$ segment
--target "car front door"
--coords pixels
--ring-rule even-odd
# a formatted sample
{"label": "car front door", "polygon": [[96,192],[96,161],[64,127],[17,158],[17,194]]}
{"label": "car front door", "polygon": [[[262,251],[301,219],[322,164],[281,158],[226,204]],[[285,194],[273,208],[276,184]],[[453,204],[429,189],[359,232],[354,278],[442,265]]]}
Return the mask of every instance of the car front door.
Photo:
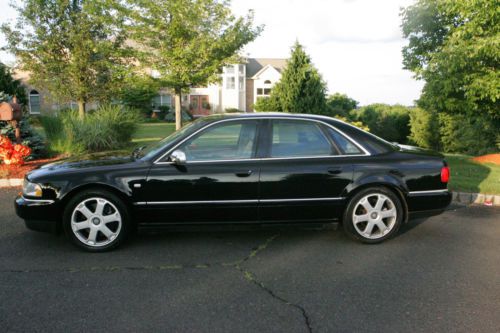
{"label": "car front door", "polygon": [[266,140],[268,142],[266,156],[262,159],[261,170],[261,189],[260,212],[261,222],[276,222],[282,220],[307,222],[312,221],[327,221],[339,216],[345,204],[345,200],[342,195],[347,185],[352,181],[353,169],[350,159],[334,141],[326,124],[306,119],[273,119],[268,122]]}
{"label": "car front door", "polygon": [[[171,222],[214,223],[258,221],[258,201],[260,162],[255,158],[257,147],[259,120],[253,119],[232,119],[219,122],[211,125],[184,141],[151,167],[145,187],[147,209],[143,220],[154,223]],[[185,155],[185,163],[173,163],[171,154],[175,152]]]}

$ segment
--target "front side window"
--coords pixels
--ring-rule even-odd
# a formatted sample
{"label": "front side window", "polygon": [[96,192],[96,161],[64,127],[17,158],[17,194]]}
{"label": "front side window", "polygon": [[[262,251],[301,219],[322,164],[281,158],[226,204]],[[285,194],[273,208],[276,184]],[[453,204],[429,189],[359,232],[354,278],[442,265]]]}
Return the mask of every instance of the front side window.
{"label": "front side window", "polygon": [[296,157],[319,156],[328,156],[335,153],[329,141],[317,123],[308,121],[284,120],[273,120],[272,133],[271,157]]}
{"label": "front side window", "polygon": [[185,152],[187,161],[201,161],[224,160],[247,159],[254,157],[256,139],[257,125],[257,121],[248,120],[246,121],[232,121],[209,127],[200,134],[186,141],[179,149]]}

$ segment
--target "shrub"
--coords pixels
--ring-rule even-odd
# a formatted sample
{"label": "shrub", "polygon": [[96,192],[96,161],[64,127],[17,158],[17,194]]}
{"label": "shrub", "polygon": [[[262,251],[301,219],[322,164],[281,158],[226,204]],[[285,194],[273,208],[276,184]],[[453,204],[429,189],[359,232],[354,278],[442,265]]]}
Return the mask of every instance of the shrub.
{"label": "shrub", "polygon": [[223,111],[226,113],[244,113],[245,111],[240,110],[236,108],[227,108]]}
{"label": "shrub", "polygon": [[345,94],[336,93],[327,97],[326,104],[326,108],[325,115],[333,117],[338,117],[349,118],[349,112],[354,109],[356,109],[358,105],[357,101],[349,97]]}
{"label": "shrub", "polygon": [[438,116],[436,112],[429,111],[419,108],[414,108],[410,114],[410,134],[408,138],[411,143],[423,148],[441,150],[440,132]]}
{"label": "shrub", "polygon": [[[183,122],[189,122],[193,120],[193,116],[184,109],[182,109],[181,114],[182,123]],[[175,110],[171,110],[173,111],[167,113],[164,119],[168,122],[175,122]]]}
{"label": "shrub", "polygon": [[489,153],[497,152],[496,143],[499,137],[500,129],[500,124],[487,116],[482,116],[478,115],[474,117],[460,114],[456,115],[440,114],[439,119],[440,130],[442,146],[445,152],[458,153],[462,153],[470,155],[481,155]]}
{"label": "shrub", "polygon": [[[30,117],[24,116],[20,123],[21,136],[22,140],[21,145],[28,146],[31,150],[31,154],[25,160],[31,160],[43,157],[46,155],[46,149],[43,137],[34,130],[30,123]],[[13,142],[15,142],[15,129],[10,122],[6,122],[0,121],[0,135],[6,136]]]}
{"label": "shrub", "polygon": [[76,154],[86,152],[94,152],[117,149],[125,147],[130,141],[140,119],[138,112],[128,109],[123,109],[116,105],[104,105],[94,111],[87,113],[85,119],[80,119],[77,112],[69,110],[65,110],[59,113],[55,116],[45,116],[40,119],[45,131],[52,152],[61,153]]}
{"label": "shrub", "polygon": [[276,98],[272,96],[268,97],[258,97],[256,102],[253,107],[255,111],[263,112],[270,111],[282,111],[280,104],[277,98]]}
{"label": "shrub", "polygon": [[410,131],[409,125],[411,108],[400,105],[373,104],[350,111],[351,120],[360,121],[368,127],[372,133],[383,138],[388,141],[401,143],[405,143],[407,142]]}

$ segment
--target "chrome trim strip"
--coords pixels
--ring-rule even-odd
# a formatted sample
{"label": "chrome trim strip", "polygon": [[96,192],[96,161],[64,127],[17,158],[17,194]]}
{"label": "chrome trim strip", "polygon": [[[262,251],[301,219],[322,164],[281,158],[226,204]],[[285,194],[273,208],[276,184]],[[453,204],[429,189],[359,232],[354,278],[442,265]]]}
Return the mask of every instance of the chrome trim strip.
{"label": "chrome trim strip", "polygon": [[450,192],[449,191],[448,189],[442,189],[438,190],[434,190],[416,191],[411,191],[407,193],[410,195],[427,194],[437,194],[446,192]]}
{"label": "chrome trim strip", "polygon": [[171,162],[160,162],[164,157],[176,149],[186,141],[200,132],[214,125],[229,121],[250,120],[273,119],[296,120],[302,120],[320,123],[329,127],[336,131],[349,140],[362,150],[366,154],[346,155],[311,156],[295,157],[273,158],[272,157],[264,158],[239,159],[231,160],[220,160],[198,161],[187,161],[187,163],[202,163],[243,161],[256,160],[256,161],[272,159],[280,160],[297,159],[317,158],[334,157],[347,157],[368,156],[372,155],[364,147],[355,140],[343,132],[327,122],[315,119],[289,117],[271,116],[264,116],[262,117],[240,118],[223,119],[212,123],[199,129],[181,141],[154,161],[154,164],[174,164]]}
{"label": "chrome trim strip", "polygon": [[40,199],[30,199],[26,198],[23,196],[22,195],[23,200],[28,201],[26,202],[31,202],[44,203],[51,204],[55,202],[54,200]]}
{"label": "chrome trim strip", "polygon": [[256,199],[240,200],[211,200],[189,201],[160,201],[144,202],[146,201],[139,202],[135,202],[134,205],[174,205],[181,204],[179,205],[192,204],[223,204],[227,203],[231,204],[240,203],[258,203],[289,202],[296,202],[319,201],[331,201],[344,200],[344,197],[329,197],[325,198],[301,198],[279,199],[264,199],[260,200]]}
{"label": "chrome trim strip", "polygon": [[263,199],[258,202],[260,202],[264,203],[285,202],[297,202],[318,201],[334,201],[343,200],[346,198],[342,197],[331,197],[327,198],[300,198],[280,199]]}

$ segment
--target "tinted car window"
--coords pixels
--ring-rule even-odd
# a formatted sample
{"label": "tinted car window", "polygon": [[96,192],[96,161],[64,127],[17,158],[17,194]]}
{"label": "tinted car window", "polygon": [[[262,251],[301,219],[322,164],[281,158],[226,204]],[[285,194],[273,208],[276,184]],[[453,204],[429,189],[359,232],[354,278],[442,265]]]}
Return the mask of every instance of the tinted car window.
{"label": "tinted car window", "polygon": [[342,152],[344,154],[350,155],[353,154],[363,154],[363,152],[353,143],[341,134],[333,129],[328,127],[328,131],[335,143],[339,148]]}
{"label": "tinted car window", "polygon": [[274,120],[272,124],[272,134],[271,157],[290,157],[313,156],[323,156],[332,155],[332,147],[327,138],[317,123],[308,121],[282,120]]}
{"label": "tinted car window", "polygon": [[187,161],[227,160],[236,159],[243,159],[252,158],[254,154],[257,126],[257,121],[232,121],[227,123],[211,126],[193,138],[187,141],[179,148],[185,152]]}

